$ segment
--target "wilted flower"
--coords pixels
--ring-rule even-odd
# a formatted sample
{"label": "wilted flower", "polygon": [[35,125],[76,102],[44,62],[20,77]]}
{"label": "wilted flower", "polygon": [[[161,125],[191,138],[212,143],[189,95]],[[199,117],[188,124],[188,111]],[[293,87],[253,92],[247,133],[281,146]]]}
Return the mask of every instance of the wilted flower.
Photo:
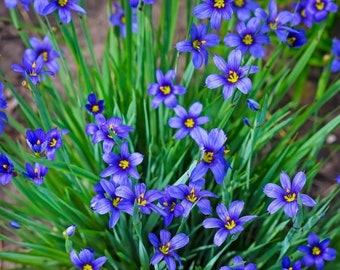
{"label": "wilted flower", "polygon": [[242,56],[248,51],[253,57],[257,58],[261,58],[265,56],[265,49],[262,44],[269,44],[270,42],[269,37],[265,33],[266,31],[260,23],[260,20],[257,18],[252,18],[246,23],[242,21],[237,24],[236,27],[238,34],[232,33],[226,35],[224,39],[225,45],[229,47],[235,47],[242,52]]}
{"label": "wilted flower", "polygon": [[175,95],[182,95],[186,93],[186,87],[178,85],[173,85],[172,81],[174,80],[175,76],[175,70],[169,70],[164,76],[161,70],[156,70],[156,75],[157,83],[151,83],[148,87],[148,94],[154,96],[155,96],[152,101],[152,107],[157,108],[164,100],[164,104],[169,108],[173,108],[177,106],[177,100]]}
{"label": "wilted flower", "polygon": [[225,147],[224,146],[225,141],[226,143],[227,138],[222,129],[212,129],[209,134],[203,129],[197,133],[196,142],[202,151],[202,159],[194,169],[191,174],[189,178],[193,181],[195,181],[202,178],[209,168],[211,170],[215,178],[215,180],[218,184],[222,183],[227,172],[230,166],[228,162],[223,157]]}
{"label": "wilted flower", "polygon": [[221,20],[227,20],[231,19],[233,12],[233,10],[231,4],[232,0],[202,0],[205,2],[202,4],[200,4],[193,9],[193,13],[197,18],[202,19],[210,18],[210,22],[212,29],[216,30],[220,28]]}
{"label": "wilted flower", "polygon": [[46,175],[48,171],[48,168],[40,164],[36,163],[35,164],[33,169],[33,166],[31,164],[27,163],[26,164],[26,172],[23,173],[23,175],[32,180],[35,184],[40,185],[42,184]]}
{"label": "wilted flower", "polygon": [[291,263],[291,261],[289,257],[287,256],[285,256],[282,261],[281,267],[282,265],[282,270],[301,270],[302,268],[302,266],[301,261],[296,261],[295,263]]}
{"label": "wilted flower", "polygon": [[58,52],[57,51],[53,49],[53,46],[48,36],[44,36],[43,42],[33,36],[29,41],[33,49],[28,49],[24,52],[28,54],[30,59],[37,59],[41,54],[43,57],[44,63],[51,72],[56,73],[57,73],[59,69],[59,65],[57,60],[60,56]]}
{"label": "wilted flower", "polygon": [[100,176],[103,177],[111,176],[112,175],[111,179],[116,183],[123,185],[129,184],[128,175],[136,179],[140,178],[139,174],[135,167],[140,164],[143,160],[143,155],[139,153],[135,153],[129,154],[127,142],[123,142],[121,146],[121,151],[120,155],[113,153],[107,153],[103,155],[103,160],[110,165],[100,173]]}
{"label": "wilted flower", "polygon": [[101,269],[102,265],[106,262],[107,258],[104,256],[100,257],[96,259],[94,257],[94,252],[92,249],[86,248],[81,251],[78,256],[74,250],[73,249],[70,253],[70,257],[71,261],[74,265],[76,267],[79,269],[85,270],[97,270]]}
{"label": "wilted flower", "polygon": [[[3,83],[0,80],[0,109],[5,109],[7,108],[7,104],[5,96],[3,93],[4,87]],[[2,111],[0,111],[0,135],[2,134],[4,127],[4,123],[7,122],[8,122],[8,118],[6,114]]]}
{"label": "wilted flower", "polygon": [[233,235],[234,234],[238,234],[244,230],[243,225],[248,222],[256,218],[258,216],[249,216],[239,217],[244,206],[244,201],[234,201],[230,204],[229,209],[224,205],[220,204],[216,207],[216,211],[219,218],[208,218],[203,221],[204,228],[219,228],[214,237],[214,245],[220,246],[226,239],[229,234]]}
{"label": "wilted flower", "polygon": [[195,137],[195,133],[203,129],[199,125],[205,124],[209,121],[209,117],[205,116],[199,117],[203,107],[201,103],[196,102],[190,106],[188,113],[182,106],[178,105],[174,108],[174,112],[176,113],[177,117],[173,117],[169,119],[169,126],[173,128],[179,128],[175,135],[175,139],[180,140],[189,134],[193,138]]}
{"label": "wilted flower", "polygon": [[0,153],[0,183],[1,185],[5,185],[9,183],[12,177],[13,173],[14,166],[11,160],[4,154]]}
{"label": "wilted flower", "polygon": [[207,64],[208,60],[208,52],[206,47],[213,47],[219,44],[219,37],[215,34],[211,33],[207,35],[207,29],[205,25],[201,24],[197,26],[193,24],[190,31],[190,40],[181,41],[176,44],[176,49],[181,52],[191,52],[192,56],[192,62],[195,68],[198,69],[204,64],[202,63]]}
{"label": "wilted flower", "polygon": [[228,63],[220,56],[216,55],[213,58],[214,62],[217,67],[223,74],[213,74],[209,75],[206,79],[206,84],[209,89],[213,89],[218,87],[223,86],[223,95],[225,99],[229,99],[234,92],[235,88],[239,89],[244,95],[250,92],[252,88],[252,82],[247,76],[258,71],[258,67],[254,66],[248,66],[248,65],[241,67],[242,54],[240,50],[233,50],[228,56]]}
{"label": "wilted flower", "polygon": [[300,193],[306,181],[306,176],[304,172],[298,172],[293,179],[292,184],[289,177],[284,171],[280,175],[280,180],[282,187],[272,183],[267,184],[264,188],[264,192],[268,197],[276,199],[268,206],[268,213],[272,214],[278,211],[283,206],[285,214],[289,217],[295,217],[299,209],[298,201],[298,197],[300,197],[302,204],[310,207],[314,207],[316,203],[312,198],[307,195]]}
{"label": "wilted flower", "polygon": [[[233,266],[224,266],[218,269],[221,270],[255,270],[257,269],[255,265],[252,263],[250,263],[246,265],[245,264],[244,260],[239,256],[235,256],[233,260]],[[292,268],[291,270],[293,270]]]}
{"label": "wilted flower", "polygon": [[43,10],[43,15],[48,15],[55,11],[56,10],[58,10],[59,17],[61,22],[65,24],[67,24],[71,21],[72,11],[74,11],[79,13],[86,14],[86,12],[82,7],[78,5],[79,0],[52,0]]}
{"label": "wilted flower", "polygon": [[184,210],[183,216],[187,218],[191,210],[194,205],[197,205],[200,211],[205,215],[209,215],[212,211],[210,201],[204,197],[217,197],[217,195],[210,191],[206,190],[201,190],[203,187],[205,182],[204,179],[200,179],[193,182],[189,183],[189,186],[182,184],[174,186],[169,186],[169,194],[173,197],[182,200],[181,205],[183,206]]}
{"label": "wilted flower", "polygon": [[71,224],[71,225],[67,227],[63,233],[63,235],[66,239],[66,237],[71,237],[75,234],[76,228],[77,227],[73,224]]}
{"label": "wilted flower", "polygon": [[251,123],[249,119],[250,118],[244,117],[243,116],[242,120],[245,125],[249,127],[251,127]]}
{"label": "wilted flower", "polygon": [[334,56],[334,58],[331,64],[331,71],[334,72],[339,72],[340,70],[340,40],[335,38],[334,37],[332,44],[332,53]]}
{"label": "wilted flower", "polygon": [[189,238],[186,234],[182,233],[178,234],[171,238],[170,232],[165,230],[160,230],[160,241],[154,233],[148,233],[149,240],[156,250],[153,256],[150,261],[151,264],[155,265],[159,263],[163,259],[164,259],[169,270],[176,270],[176,264],[175,260],[177,260],[181,266],[181,261],[179,255],[174,251],[183,247],[188,244]]}
{"label": "wilted flower", "polygon": [[94,115],[98,114],[103,112],[104,108],[104,100],[97,100],[96,94],[92,93],[88,95],[88,102],[85,106],[88,112]]}
{"label": "wilted flower", "polygon": [[[121,36],[125,38],[126,36],[126,19],[124,10],[121,7],[117,2],[114,2],[115,12],[112,14],[111,15],[109,19],[110,23],[114,26],[119,26]],[[136,10],[134,9],[132,9],[132,31],[133,33],[137,33],[138,29],[137,19]]]}
{"label": "wilted flower", "polygon": [[336,250],[333,248],[329,248],[328,246],[330,243],[331,239],[329,238],[324,239],[320,243],[319,237],[314,233],[310,233],[308,236],[308,246],[306,245],[299,246],[298,249],[300,252],[305,253],[304,257],[302,259],[303,264],[308,267],[312,266],[314,263],[317,270],[320,270],[324,268],[324,261],[331,261],[335,259],[337,254]]}

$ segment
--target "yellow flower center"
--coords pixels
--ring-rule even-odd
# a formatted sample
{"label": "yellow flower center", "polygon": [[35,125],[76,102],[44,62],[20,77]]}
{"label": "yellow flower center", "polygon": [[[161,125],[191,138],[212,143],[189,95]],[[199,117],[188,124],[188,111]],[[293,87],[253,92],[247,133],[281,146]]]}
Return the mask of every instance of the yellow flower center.
{"label": "yellow flower center", "polygon": [[301,17],[305,18],[306,16],[306,14],[305,9],[303,9],[300,11]]}
{"label": "yellow flower center", "polygon": [[252,45],[254,40],[253,41],[253,37],[249,34],[248,34],[244,36],[242,40],[245,45]]}
{"label": "yellow flower center", "polygon": [[228,217],[227,215],[226,220],[227,222],[225,224],[225,228],[229,230],[233,229],[236,225],[235,221],[230,219],[229,215]]}
{"label": "yellow flower center", "polygon": [[159,250],[165,255],[167,255],[169,253],[170,247],[170,242],[169,242],[165,245],[161,245],[163,246],[159,247]]}
{"label": "yellow flower center", "polygon": [[[64,7],[66,4],[67,6],[68,0],[58,0],[58,4],[62,7]],[[92,270],[92,267],[91,268]]]}
{"label": "yellow flower center", "polygon": [[240,7],[240,8],[244,6],[245,2],[244,0],[234,0],[234,4],[238,7]]}
{"label": "yellow flower center", "polygon": [[93,269],[92,265],[88,264],[86,264],[81,268],[84,270],[93,270]]}
{"label": "yellow flower center", "polygon": [[50,147],[55,147],[57,142],[58,141],[54,138],[52,138],[52,140],[50,142]]}
{"label": "yellow flower center", "polygon": [[36,177],[39,177],[39,175],[38,172],[39,174],[38,168],[34,168],[34,173]]}
{"label": "yellow flower center", "polygon": [[98,112],[100,109],[98,105],[96,104],[91,107],[91,111],[94,113]]}
{"label": "yellow flower center", "polygon": [[[110,129],[116,136],[117,134],[117,133],[114,129],[112,123],[109,127],[109,131]],[[109,133],[107,136],[109,136],[107,137],[112,139],[114,137]]]}
{"label": "yellow flower center", "polygon": [[214,7],[220,9],[225,7],[225,0],[214,0]]}
{"label": "yellow flower center", "polygon": [[321,10],[320,11],[324,9],[325,5],[325,3],[321,0],[316,0],[315,6],[317,10]]}
{"label": "yellow flower center", "polygon": [[160,86],[160,91],[165,95],[167,95],[171,93],[171,89],[170,86],[166,85],[168,86]]}
{"label": "yellow flower center", "polygon": [[125,160],[120,160],[119,164],[117,165],[120,167],[124,170],[128,168],[129,166],[129,161],[124,159]]}
{"label": "yellow flower center", "polygon": [[192,43],[193,48],[197,50],[199,50],[201,46],[202,45],[203,45],[207,42],[204,40],[200,40],[202,41],[196,40],[195,39]]}
{"label": "yellow flower center", "polygon": [[40,143],[42,142],[38,139],[36,143],[38,145],[42,144]]}
{"label": "yellow flower center", "polygon": [[296,194],[294,193],[290,193],[290,189],[286,189],[286,193],[287,193],[284,197],[284,199],[288,202],[292,202],[296,200]]}
{"label": "yellow flower center", "polygon": [[205,151],[203,155],[203,161],[207,163],[212,163],[213,159],[214,153],[209,151]]}
{"label": "yellow flower center", "polygon": [[141,195],[140,193],[138,200],[137,199],[137,204],[142,206],[146,206],[147,201],[144,199],[144,193],[142,193]]}
{"label": "yellow flower center", "polygon": [[195,195],[195,191],[193,187],[190,192],[191,193],[187,195],[186,198],[188,200],[193,203],[197,201],[198,197]]}
{"label": "yellow flower center", "polygon": [[126,24],[126,17],[124,16],[121,17],[121,22],[122,24]]}
{"label": "yellow flower center", "polygon": [[319,247],[315,246],[312,248],[312,254],[315,256],[317,256],[321,254],[321,251]]}
{"label": "yellow flower center", "polygon": [[236,83],[239,79],[239,78],[238,74],[234,71],[229,71],[229,75],[227,79],[228,81],[228,82],[232,83]]}
{"label": "yellow flower center", "polygon": [[46,51],[42,53],[44,61],[45,62],[49,61],[48,60],[48,51],[47,53]]}
{"label": "yellow flower center", "polygon": [[279,18],[275,18],[274,22],[270,22],[269,25],[270,29],[272,30],[276,30],[277,29],[278,19]]}
{"label": "yellow flower center", "polygon": [[119,197],[115,197],[112,201],[112,205],[115,207],[117,207],[119,203],[119,202],[123,199]]}
{"label": "yellow flower center", "polygon": [[28,74],[31,76],[37,76],[37,73],[35,72],[36,66],[36,62],[33,62],[31,67],[32,67],[33,70]]}
{"label": "yellow flower center", "polygon": [[287,38],[287,41],[290,46],[293,46],[295,44],[296,38],[297,37],[291,37]]}
{"label": "yellow flower center", "polygon": [[3,164],[2,166],[7,172],[8,168],[8,165],[7,164]]}
{"label": "yellow flower center", "polygon": [[288,270],[294,270],[293,267],[289,267]]}
{"label": "yellow flower center", "polygon": [[187,118],[185,122],[184,123],[185,126],[189,128],[193,128],[195,124],[194,120],[191,118]]}

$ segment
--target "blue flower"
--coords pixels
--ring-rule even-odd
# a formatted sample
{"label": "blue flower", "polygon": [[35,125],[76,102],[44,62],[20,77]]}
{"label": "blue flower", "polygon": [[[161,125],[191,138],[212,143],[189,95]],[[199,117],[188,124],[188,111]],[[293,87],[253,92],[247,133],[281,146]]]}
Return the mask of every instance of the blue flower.
{"label": "blue flower", "polygon": [[190,31],[190,40],[181,41],[176,44],[176,49],[181,52],[192,52],[192,62],[195,68],[198,69],[204,64],[202,63],[207,64],[208,60],[208,52],[206,47],[213,47],[219,44],[220,41],[218,35],[211,33],[207,35],[207,29],[205,25],[201,24],[197,26],[193,24]]}
{"label": "blue flower", "polygon": [[37,59],[41,54],[43,57],[44,63],[51,72],[56,73],[57,73],[59,69],[59,65],[56,59],[60,57],[60,56],[58,52],[57,51],[53,49],[53,46],[48,36],[45,36],[42,42],[38,39],[34,37],[30,38],[29,42],[32,47],[32,49],[28,49],[24,52],[28,54],[30,59]]}
{"label": "blue flower", "polygon": [[228,62],[226,63],[224,59],[220,56],[216,55],[213,58],[214,62],[217,67],[223,74],[215,74],[209,75],[206,79],[206,84],[209,89],[213,89],[218,87],[223,86],[223,95],[225,99],[229,99],[232,95],[235,88],[238,88],[244,95],[250,92],[252,88],[252,82],[247,76],[258,71],[258,67],[254,66],[248,66],[248,65],[241,67],[242,54],[240,50],[233,50],[228,56]]}
{"label": "blue flower", "polygon": [[[233,260],[233,266],[224,266],[219,269],[220,270],[252,270],[256,270],[257,269],[255,265],[252,263],[250,263],[246,265],[245,264],[244,260],[239,256],[235,256]],[[292,268],[291,270],[293,270]]]}
{"label": "blue flower", "polygon": [[303,23],[303,24],[309,28],[311,28],[313,19],[312,17],[312,13],[311,15],[306,8],[310,1],[311,0],[302,0],[298,3],[293,3],[293,7],[294,11],[293,16],[291,23],[292,26],[295,26]]}
{"label": "blue flower", "polygon": [[262,44],[269,44],[270,42],[269,37],[264,33],[266,32],[262,25],[260,25],[260,20],[257,18],[252,18],[246,23],[242,21],[237,24],[236,27],[238,34],[232,33],[226,35],[224,39],[224,43],[229,47],[235,47],[241,51],[243,56],[248,51],[253,57],[257,58],[261,58],[265,56],[265,49]]}
{"label": "blue flower", "polygon": [[104,116],[99,113],[95,115],[95,119],[97,124],[90,123],[86,125],[86,135],[93,135],[92,139],[92,143],[97,143],[103,141],[103,147],[104,153],[109,153],[112,149],[115,144],[115,139],[111,132],[116,135],[118,139],[129,138],[129,132],[133,131],[133,128],[130,126],[122,124],[122,119],[119,117],[113,117],[106,120]]}
{"label": "blue flower", "polygon": [[210,17],[210,22],[212,29],[218,30],[220,28],[221,20],[227,20],[231,19],[233,12],[231,5],[232,0],[202,0],[205,2],[202,4],[200,4],[193,9],[193,13],[197,18],[201,19],[205,19]]}
{"label": "blue flower", "polygon": [[160,230],[160,241],[155,234],[151,233],[150,232],[148,236],[149,240],[155,249],[155,253],[149,262],[154,265],[158,264],[162,259],[164,259],[169,270],[176,270],[176,264],[175,260],[177,260],[181,266],[181,261],[179,255],[174,251],[183,247],[188,244],[189,238],[186,234],[182,233],[178,234],[171,238],[171,232],[164,230]]}
{"label": "blue flower", "polygon": [[[140,0],[130,0],[130,2],[129,2],[131,7],[136,8],[139,4]],[[156,1],[154,0],[142,0],[144,3],[150,5],[154,3]]]}
{"label": "blue flower", "polygon": [[71,17],[72,13],[71,11],[74,11],[79,13],[86,14],[86,12],[83,8],[78,5],[79,0],[52,0],[43,10],[43,15],[48,15],[55,11],[56,10],[58,10],[59,17],[62,23],[67,24],[71,21]]}
{"label": "blue flower", "polygon": [[175,135],[175,139],[180,140],[189,134],[193,138],[195,137],[195,133],[203,129],[199,125],[205,124],[209,121],[209,117],[205,116],[199,117],[202,110],[202,103],[196,102],[190,106],[188,113],[182,106],[178,105],[174,108],[174,112],[176,113],[177,117],[170,118],[168,123],[170,127],[175,128],[179,128]]}
{"label": "blue flower", "polygon": [[338,11],[338,6],[331,0],[310,0],[308,4],[306,9],[309,14],[311,14],[314,22],[319,23],[327,18],[330,12],[334,13]]}
{"label": "blue flower", "polygon": [[46,149],[47,145],[47,137],[43,129],[39,128],[35,130],[27,130],[26,133],[26,141],[31,150],[33,151],[35,155],[39,157],[43,154]]}
{"label": "blue flower", "polygon": [[340,40],[335,38],[334,38],[332,42],[332,53],[334,57],[333,61],[331,63],[331,71],[334,72],[339,72],[340,70]]}
{"label": "blue flower", "polygon": [[103,112],[104,108],[104,100],[97,100],[96,96],[94,93],[90,93],[88,96],[88,102],[85,106],[88,112],[93,115],[99,114]]}
{"label": "blue flower", "polygon": [[226,239],[229,234],[233,235],[238,234],[244,230],[243,225],[248,222],[256,218],[258,216],[246,216],[240,217],[241,212],[244,207],[244,201],[233,201],[227,209],[226,205],[220,204],[216,207],[216,211],[219,218],[208,218],[203,221],[204,228],[219,228],[214,237],[214,245],[220,246]]}
{"label": "blue flower", "polygon": [[278,9],[277,4],[274,0],[270,0],[269,4],[268,5],[268,14],[263,10],[259,8],[260,9],[256,9],[255,13],[257,17],[261,19],[266,21],[266,25],[263,26],[263,32],[272,31],[275,33],[279,40],[285,42],[287,33],[285,32],[290,29],[287,25],[288,23],[292,22],[293,16],[292,12],[286,11],[282,11],[278,13]]}
{"label": "blue flower", "polygon": [[255,11],[256,8],[259,8],[259,5],[251,0],[236,0],[231,2],[233,11],[237,13],[237,18],[241,21],[245,21],[249,19],[251,15],[251,11]]}
{"label": "blue flower", "polygon": [[103,177],[111,176],[112,174],[111,180],[118,184],[125,185],[129,183],[128,175],[136,179],[140,178],[139,174],[135,167],[140,164],[143,160],[143,155],[139,153],[135,153],[129,154],[127,142],[123,142],[121,146],[121,151],[120,155],[113,153],[107,153],[103,155],[103,160],[110,165],[100,173],[100,176]]}
{"label": "blue flower", "polygon": [[254,111],[258,111],[260,107],[260,105],[253,99],[249,99],[251,98],[247,99],[247,102],[246,100],[248,108]]}
{"label": "blue flower", "polygon": [[32,180],[35,184],[40,185],[43,183],[45,175],[47,174],[48,170],[48,168],[43,166],[43,165],[36,163],[35,164],[34,169],[33,166],[31,164],[27,163],[26,164],[26,172],[23,173],[23,175]]}
{"label": "blue flower", "polygon": [[[111,15],[109,19],[110,23],[114,26],[119,26],[121,36],[125,38],[126,36],[126,19],[124,10],[123,10],[117,2],[114,2],[115,12],[112,14]],[[136,10],[134,9],[132,9],[132,31],[133,33],[137,33],[138,29],[137,19]]]}
{"label": "blue flower", "polygon": [[103,190],[103,193],[100,193],[93,197],[91,201],[91,209],[96,212],[102,215],[110,212],[109,227],[112,228],[116,225],[120,217],[121,211],[128,213],[129,215],[133,215],[133,204],[131,201],[118,196],[116,192],[119,188],[114,182],[103,179],[100,181],[100,185]]}
{"label": "blue flower", "polygon": [[46,155],[49,160],[54,160],[55,156],[55,151],[62,146],[62,135],[68,132],[67,130],[58,130],[58,128],[55,128],[47,132],[46,137],[47,144],[46,147]]}
{"label": "blue flower", "polygon": [[21,225],[18,221],[12,220],[9,222],[9,226],[14,229],[20,229],[21,227]]}
{"label": "blue flower", "polygon": [[165,214],[163,217],[165,226],[169,226],[171,223],[174,217],[178,217],[183,215],[184,211],[182,204],[178,202],[178,200],[170,195],[169,190],[170,186],[167,186],[164,192],[163,191],[163,196],[159,198],[159,202],[163,207]]}
{"label": "blue flower", "polygon": [[20,2],[22,6],[23,6],[26,11],[29,11],[29,5],[34,1],[32,0],[4,0],[5,4],[6,7],[10,9],[11,9],[15,8],[18,3]]}
{"label": "blue flower", "polygon": [[210,201],[204,197],[217,197],[217,195],[210,191],[206,190],[201,190],[205,182],[203,178],[194,182],[189,183],[189,186],[182,184],[174,186],[169,186],[169,194],[173,197],[182,200],[181,205],[183,206],[184,210],[183,216],[187,218],[193,206],[197,204],[200,211],[205,215],[209,215],[212,211]]}
{"label": "blue flower", "polygon": [[294,48],[299,48],[301,47],[308,42],[308,41],[306,37],[306,33],[304,30],[300,29],[293,29],[293,31],[288,30],[288,34],[287,36],[286,43],[289,47]]}
{"label": "blue flower", "polygon": [[14,171],[13,172],[14,166],[11,160],[4,154],[0,153],[0,183],[1,185],[5,185],[9,183],[13,175]]}
{"label": "blue flower", "polygon": [[25,79],[29,78],[35,86],[39,82],[43,80],[42,74],[54,75],[54,73],[50,71],[43,71],[44,64],[44,60],[43,55],[40,55],[36,58],[29,53],[30,52],[26,50],[22,59],[23,66],[22,66],[18,64],[14,64],[12,65],[12,69],[16,72],[22,73],[21,74],[24,79]]}
{"label": "blue flower", "polygon": [[101,269],[102,265],[106,262],[107,258],[104,256],[100,257],[96,259],[94,257],[94,252],[92,249],[86,248],[81,251],[78,256],[76,252],[73,249],[70,253],[70,257],[71,261],[74,265],[76,267],[83,270],[86,269],[97,270]]}
{"label": "blue flower", "polygon": [[303,264],[308,267],[309,267],[315,264],[316,270],[320,270],[324,268],[324,261],[330,261],[335,260],[337,253],[335,249],[333,248],[328,247],[330,243],[331,239],[329,238],[324,239],[320,243],[319,237],[314,233],[310,233],[308,236],[308,247],[307,245],[303,245],[298,247],[298,251],[305,253],[304,257],[302,259]]}
{"label": "blue flower", "polygon": [[[5,95],[3,94],[4,86],[2,82],[0,80],[0,109],[5,109],[7,108],[7,104]],[[0,136],[3,133],[4,125],[5,122],[8,122],[8,118],[6,114],[2,111],[0,111]]]}
{"label": "blue flower", "polygon": [[268,206],[268,213],[272,214],[278,211],[282,206],[286,215],[291,218],[296,216],[299,209],[298,199],[299,195],[303,205],[310,207],[314,207],[316,203],[312,198],[307,195],[300,193],[306,181],[306,176],[304,172],[299,172],[294,176],[292,184],[289,177],[284,171],[280,175],[280,180],[282,187],[278,186],[277,184],[269,183],[264,186],[264,192],[268,197],[276,199]]}
{"label": "blue flower", "polygon": [[177,106],[177,100],[175,95],[182,95],[186,93],[186,87],[178,85],[173,85],[172,81],[174,80],[175,76],[175,70],[169,70],[164,76],[161,70],[157,70],[156,73],[157,83],[151,83],[148,87],[148,94],[154,96],[155,96],[152,101],[152,108],[156,108],[163,102],[169,108],[173,108]]}
{"label": "blue flower", "polygon": [[77,227],[73,224],[71,224],[71,225],[67,227],[63,233],[63,235],[66,239],[66,237],[71,237],[75,234],[76,228]]}
{"label": "blue flower", "polygon": [[215,180],[218,184],[222,184],[225,176],[230,166],[228,162],[223,157],[225,147],[224,146],[225,141],[226,143],[227,138],[222,129],[212,129],[209,134],[204,130],[197,133],[196,142],[200,148],[202,152],[202,159],[194,169],[190,176],[191,181],[195,181],[202,178],[209,169],[211,170],[215,178]]}
{"label": "blue flower", "polygon": [[119,190],[116,190],[116,195],[120,197],[128,200],[132,202],[131,209],[125,209],[133,212],[133,206],[135,202],[140,211],[144,214],[149,215],[153,211],[165,217],[166,213],[163,209],[161,209],[151,202],[157,200],[163,196],[163,192],[156,190],[146,190],[146,185],[143,183],[139,183],[134,186],[134,191],[128,186],[120,186]]}
{"label": "blue flower", "polygon": [[296,261],[295,263],[291,263],[290,258],[287,256],[285,256],[282,261],[281,267],[282,265],[282,270],[300,270],[302,269],[302,265],[301,261]]}

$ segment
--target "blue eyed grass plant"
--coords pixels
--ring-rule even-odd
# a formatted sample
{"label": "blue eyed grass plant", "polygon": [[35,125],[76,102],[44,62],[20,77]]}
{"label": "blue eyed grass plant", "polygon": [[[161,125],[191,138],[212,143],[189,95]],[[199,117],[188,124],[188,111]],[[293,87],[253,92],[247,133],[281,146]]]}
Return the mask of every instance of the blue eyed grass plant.
{"label": "blue eyed grass plant", "polygon": [[[311,0],[282,5],[273,1],[226,1],[222,0],[184,1],[174,0],[106,1],[108,13],[101,15],[107,17],[106,39],[101,41],[103,50],[100,54],[95,51],[94,37],[90,35],[90,1],[62,0],[9,1],[5,2],[12,23],[26,48],[9,69],[0,69],[1,93],[1,110],[0,167],[1,200],[0,241],[13,245],[0,251],[0,259],[31,269],[231,269],[237,267],[244,269],[303,269],[314,265],[318,269],[340,269],[336,250],[340,249],[337,223],[340,217],[338,206],[339,187],[336,180],[326,196],[320,196],[313,186],[325,164],[340,150],[338,145],[327,143],[326,139],[340,124],[339,108],[332,108],[323,113],[330,101],[339,95],[340,84],[338,72],[338,40],[331,36],[331,26],[337,19],[337,4],[330,0]],[[320,72],[312,102],[306,103],[304,99],[312,67]],[[11,95],[18,101],[19,118],[6,112],[6,95]],[[318,155],[323,148],[331,151],[329,158]],[[319,65],[326,51],[331,55],[329,61]],[[27,9],[31,10],[35,22],[27,21]],[[12,79],[13,73],[21,77],[22,85]]]}

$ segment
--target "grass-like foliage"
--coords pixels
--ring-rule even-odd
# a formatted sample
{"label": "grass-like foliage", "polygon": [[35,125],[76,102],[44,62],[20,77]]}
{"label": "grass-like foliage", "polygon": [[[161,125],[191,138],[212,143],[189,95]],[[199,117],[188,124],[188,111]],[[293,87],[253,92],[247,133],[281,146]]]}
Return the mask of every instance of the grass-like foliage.
{"label": "grass-like foliage", "polygon": [[[4,0],[10,16],[4,20],[13,25],[27,49],[10,69],[0,69],[1,99],[0,177],[2,194],[7,195],[0,198],[0,241],[15,244],[0,252],[0,260],[12,262],[24,269],[188,269],[265,269],[340,269],[335,250],[340,248],[338,186],[335,181],[328,194],[322,197],[312,190],[312,183],[325,163],[340,150],[338,145],[326,143],[327,136],[340,124],[339,109],[326,106],[339,92],[340,42],[331,36],[338,6],[330,0],[309,0],[280,4],[273,1],[238,1],[222,0],[186,1],[174,0],[106,1],[108,26],[101,55],[95,51],[86,13],[89,1],[67,0],[49,0],[21,1]],[[4,93],[12,95],[18,102],[19,118],[7,113]],[[327,147],[331,155],[321,160],[319,151]],[[8,79],[17,71],[23,84]]]}

